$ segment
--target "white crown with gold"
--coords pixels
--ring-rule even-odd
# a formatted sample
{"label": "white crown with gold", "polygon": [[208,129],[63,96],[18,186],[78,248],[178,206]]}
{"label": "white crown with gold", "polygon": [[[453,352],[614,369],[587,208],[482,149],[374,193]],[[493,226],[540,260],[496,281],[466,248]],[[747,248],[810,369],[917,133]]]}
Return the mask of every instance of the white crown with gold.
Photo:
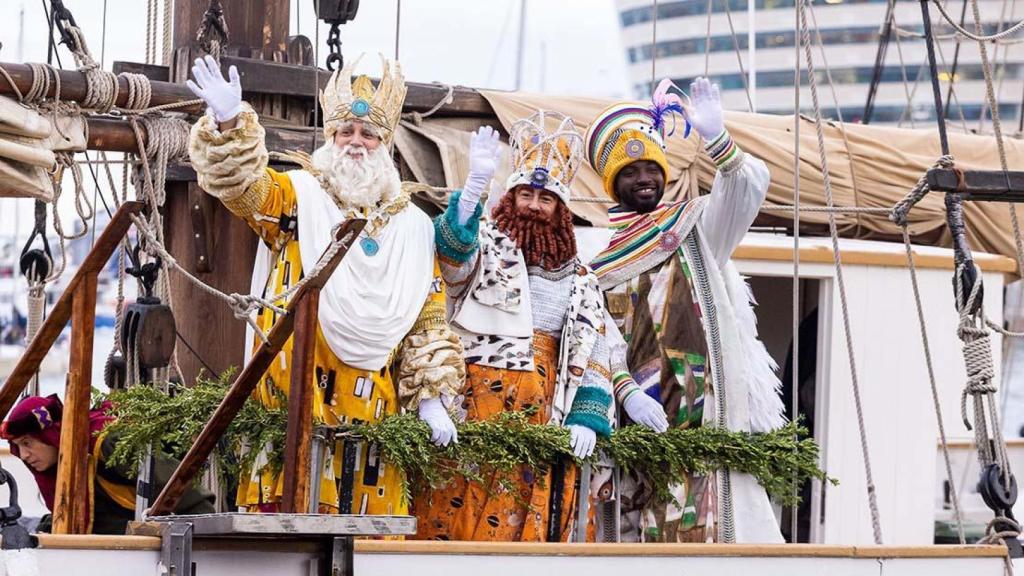
{"label": "white crown with gold", "polygon": [[[540,110],[531,117],[517,121],[510,128],[509,142],[512,150],[513,171],[506,182],[506,191],[521,185],[526,185],[551,192],[567,205],[570,200],[570,187],[576,175],[583,157],[583,138],[576,128],[572,118],[557,112]],[[555,126],[550,132],[547,126]]]}
{"label": "white crown with gold", "polygon": [[357,120],[370,123],[380,130],[382,140],[386,146],[390,147],[400,119],[407,90],[400,64],[396,61],[390,61],[381,55],[383,70],[379,84],[375,89],[369,77],[362,75],[352,80],[352,73],[362,58],[362,55],[333,74],[320,94],[320,103],[325,115],[324,126],[325,137],[330,141],[338,128],[344,121]]}

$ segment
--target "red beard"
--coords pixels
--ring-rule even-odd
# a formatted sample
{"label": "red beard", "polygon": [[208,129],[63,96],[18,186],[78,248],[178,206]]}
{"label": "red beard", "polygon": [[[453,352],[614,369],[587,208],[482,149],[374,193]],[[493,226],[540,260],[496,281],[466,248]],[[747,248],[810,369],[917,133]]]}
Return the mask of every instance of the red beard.
{"label": "red beard", "polygon": [[517,245],[523,253],[527,266],[539,266],[549,270],[557,270],[576,257],[577,249],[572,224],[572,215],[568,208],[560,202],[550,218],[545,217],[542,213],[527,209],[516,210],[514,194],[506,193],[492,212],[492,217],[499,230],[515,241]]}

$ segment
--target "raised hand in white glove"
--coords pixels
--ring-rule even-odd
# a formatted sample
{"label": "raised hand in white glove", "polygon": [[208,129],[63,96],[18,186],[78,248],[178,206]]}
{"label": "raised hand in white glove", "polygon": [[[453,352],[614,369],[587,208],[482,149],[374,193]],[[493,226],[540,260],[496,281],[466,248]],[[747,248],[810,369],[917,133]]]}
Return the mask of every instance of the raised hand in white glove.
{"label": "raised hand in white glove", "polygon": [[205,101],[208,107],[208,112],[219,123],[228,122],[236,118],[241,111],[242,93],[238,72],[235,66],[231,66],[228,73],[230,81],[226,80],[221,73],[220,66],[212,56],[208,55],[204,58],[196,58],[192,71],[195,81],[189,79],[186,83],[195,95]]}
{"label": "raised hand in white glove", "polygon": [[719,136],[724,129],[723,113],[719,88],[717,84],[713,84],[705,77],[699,77],[690,84],[690,105],[683,105],[686,112],[686,118],[693,127],[704,139],[709,141]]}
{"label": "raised hand in white glove", "polygon": [[458,443],[457,429],[455,425],[444,406],[440,398],[433,398],[420,401],[418,413],[419,418],[428,424],[431,429],[431,442],[438,446],[446,446],[450,443]]}
{"label": "raised hand in white glove", "polygon": [[466,183],[462,190],[458,207],[459,224],[465,224],[475,211],[481,195],[486,188],[497,168],[500,158],[500,134],[490,126],[483,126],[471,135],[469,154],[470,168]]}
{"label": "raised hand in white glove", "polygon": [[661,404],[650,396],[642,392],[636,392],[627,397],[623,403],[623,407],[630,419],[639,424],[660,433],[667,432],[669,425],[667,417]]}
{"label": "raised hand in white glove", "polygon": [[571,436],[570,443],[576,458],[583,459],[592,455],[596,446],[596,432],[587,427],[574,424],[567,426]]}

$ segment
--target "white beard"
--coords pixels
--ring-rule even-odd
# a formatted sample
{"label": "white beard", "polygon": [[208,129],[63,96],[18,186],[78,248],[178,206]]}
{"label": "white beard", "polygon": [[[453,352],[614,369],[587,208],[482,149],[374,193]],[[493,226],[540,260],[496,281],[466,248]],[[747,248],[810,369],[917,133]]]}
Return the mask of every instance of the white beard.
{"label": "white beard", "polygon": [[355,158],[348,154],[353,146],[338,147],[332,142],[327,142],[312,154],[312,166],[321,173],[320,180],[326,190],[341,208],[373,208],[398,196],[401,190],[401,181],[399,173],[386,147],[380,146],[371,152],[363,148],[364,155],[360,158]]}

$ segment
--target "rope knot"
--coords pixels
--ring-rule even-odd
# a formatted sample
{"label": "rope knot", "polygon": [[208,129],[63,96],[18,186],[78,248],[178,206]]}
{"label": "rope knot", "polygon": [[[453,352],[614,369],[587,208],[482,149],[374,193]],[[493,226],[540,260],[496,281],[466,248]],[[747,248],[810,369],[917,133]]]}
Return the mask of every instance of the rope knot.
{"label": "rope knot", "polygon": [[[930,192],[930,188],[927,182],[927,172],[919,178],[919,179],[912,190],[901,200],[894,205],[889,216],[890,221],[899,226],[906,227],[908,223],[908,219],[909,211]],[[953,156],[947,154],[942,156],[934,163],[932,168],[939,168],[948,169],[953,167],[955,163]]]}

